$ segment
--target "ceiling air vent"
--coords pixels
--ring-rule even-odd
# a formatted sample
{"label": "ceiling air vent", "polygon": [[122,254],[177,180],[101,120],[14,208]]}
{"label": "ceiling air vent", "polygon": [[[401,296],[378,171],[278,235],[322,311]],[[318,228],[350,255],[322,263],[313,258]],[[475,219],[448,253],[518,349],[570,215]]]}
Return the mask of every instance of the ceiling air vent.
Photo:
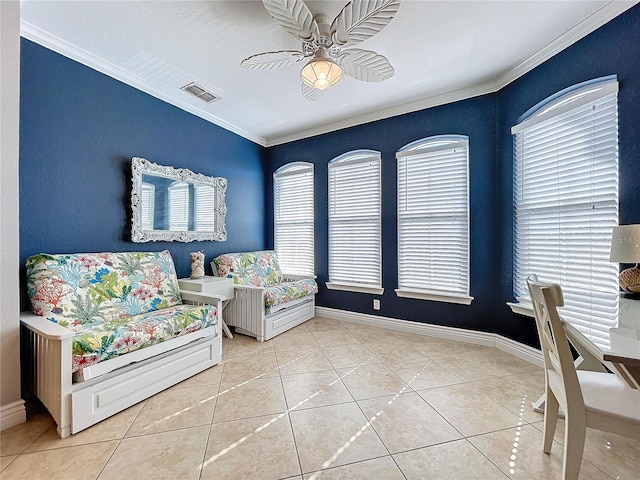
{"label": "ceiling air vent", "polygon": [[194,96],[207,103],[210,103],[219,99],[219,97],[206,90],[195,83],[190,83],[180,88],[184,91]]}

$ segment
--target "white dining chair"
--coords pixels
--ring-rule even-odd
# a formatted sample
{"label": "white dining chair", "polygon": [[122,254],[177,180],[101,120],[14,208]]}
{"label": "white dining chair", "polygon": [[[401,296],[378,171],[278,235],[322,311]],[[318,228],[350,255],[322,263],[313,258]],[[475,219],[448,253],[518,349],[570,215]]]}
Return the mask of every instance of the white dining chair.
{"label": "white dining chair", "polygon": [[527,279],[544,360],[546,399],[544,413],[543,451],[550,454],[560,407],[564,411],[565,419],[564,446],[562,480],[578,480],[583,454],[587,426],[600,430],[640,440],[640,390],[632,389],[616,374],[576,370],[564,327],[556,308],[564,306],[564,300],[561,287],[556,284],[539,282],[535,275],[530,275]]}

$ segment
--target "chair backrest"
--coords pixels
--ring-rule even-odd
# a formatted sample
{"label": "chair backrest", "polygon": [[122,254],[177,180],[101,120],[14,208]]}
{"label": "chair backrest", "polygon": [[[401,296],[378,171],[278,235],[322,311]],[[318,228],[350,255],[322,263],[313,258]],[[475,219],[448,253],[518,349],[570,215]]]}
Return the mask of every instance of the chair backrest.
{"label": "chair backrest", "polygon": [[563,408],[567,409],[569,405],[584,409],[584,402],[568,340],[557,308],[565,305],[561,285],[550,283],[540,282],[536,275],[531,275],[526,279],[531,299],[544,360],[545,372],[545,377],[548,384],[554,391]]}

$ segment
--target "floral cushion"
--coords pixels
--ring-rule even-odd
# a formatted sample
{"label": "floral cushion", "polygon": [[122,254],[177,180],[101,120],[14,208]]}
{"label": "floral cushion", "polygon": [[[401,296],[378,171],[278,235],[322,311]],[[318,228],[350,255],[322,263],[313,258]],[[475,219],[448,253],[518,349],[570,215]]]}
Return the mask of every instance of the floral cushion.
{"label": "floral cushion", "polygon": [[40,254],[28,258],[26,262],[27,272],[27,286],[33,312],[61,325],[77,331],[88,325],[98,324],[107,321],[125,320],[136,315],[181,304],[182,302],[172,257],[168,251],[158,252],[96,253],[56,255]]}
{"label": "floral cushion", "polygon": [[33,313],[42,316],[75,332],[72,343],[74,372],[89,365],[213,325],[217,323],[217,308],[209,306],[183,305],[171,254],[166,250],[162,252],[95,253],[75,254],[38,254],[27,259],[27,285]]}
{"label": "floral cushion", "polygon": [[280,305],[295,299],[304,297],[318,292],[318,288],[316,282],[312,279],[301,279],[303,280],[291,281],[269,286],[265,288],[265,306],[269,308]]}
{"label": "floral cushion", "polygon": [[265,286],[273,285],[282,282],[284,278],[274,251],[258,251],[254,252],[236,253],[225,254],[214,258],[213,263],[220,277],[233,278],[235,284],[242,285]]}
{"label": "floral cushion", "polygon": [[115,320],[83,326],[79,329],[73,339],[72,346],[73,357],[72,362],[74,372],[83,368],[114,357],[149,346],[217,324],[217,309],[213,306],[178,305],[161,309],[130,317],[123,320]]}

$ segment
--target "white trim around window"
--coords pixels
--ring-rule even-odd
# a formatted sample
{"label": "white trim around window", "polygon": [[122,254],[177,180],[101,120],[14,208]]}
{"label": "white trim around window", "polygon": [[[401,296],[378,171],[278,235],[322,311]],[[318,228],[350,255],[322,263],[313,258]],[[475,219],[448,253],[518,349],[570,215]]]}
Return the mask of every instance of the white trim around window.
{"label": "white trim around window", "polygon": [[339,156],[329,162],[328,169],[329,263],[329,281],[326,285],[330,289],[379,294],[383,293],[382,284],[381,213],[381,157],[379,152],[368,150],[355,150]]}

